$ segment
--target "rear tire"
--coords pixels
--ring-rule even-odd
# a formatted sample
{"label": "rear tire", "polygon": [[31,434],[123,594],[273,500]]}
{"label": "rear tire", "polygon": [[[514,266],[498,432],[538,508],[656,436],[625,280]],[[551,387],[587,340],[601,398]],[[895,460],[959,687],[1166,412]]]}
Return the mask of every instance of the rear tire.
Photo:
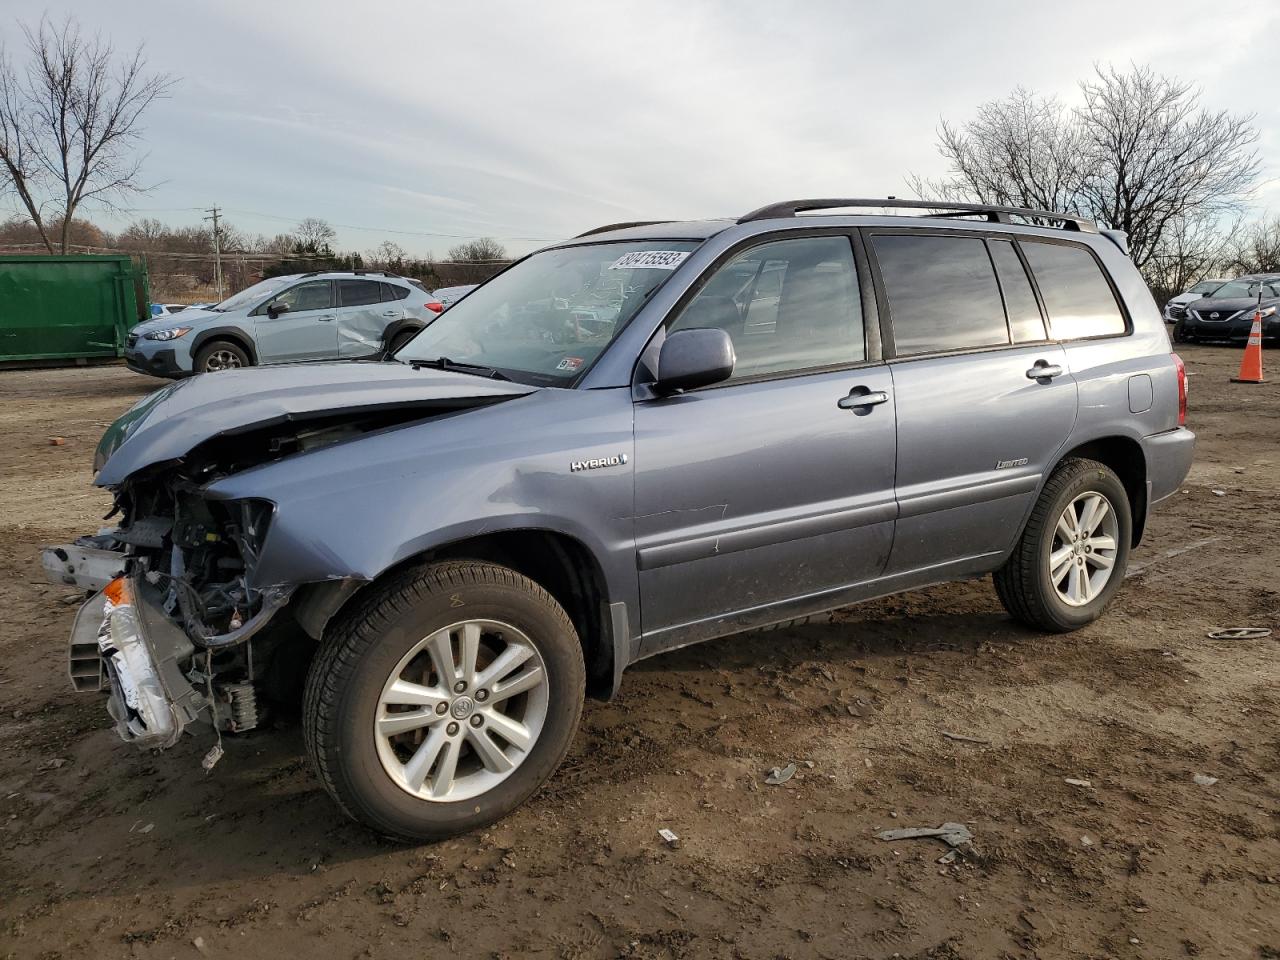
{"label": "rear tire", "polygon": [[1026,625],[1048,632],[1066,632],[1078,629],[1099,618],[1123,583],[1132,538],[1132,517],[1127,492],[1116,474],[1102,462],[1075,458],[1064,461],[1046,483],[1015,549],[1005,565],[993,575],[995,590],[1008,613]]}
{"label": "rear tire", "polygon": [[420,331],[416,330],[404,331],[397,334],[391,340],[386,352],[387,357],[392,357],[411,340]]}
{"label": "rear tire", "polygon": [[407,841],[441,840],[490,824],[511,812],[533,794],[561,763],[575,735],[584,699],[585,671],[581,645],[566,612],[540,585],[508,568],[462,560],[408,569],[369,589],[329,627],[309,673],[304,708],[304,733],[307,749],[321,783],[348,816],[391,838]]}
{"label": "rear tire", "polygon": [[214,340],[201,347],[197,352],[194,359],[194,370],[198,373],[218,372],[230,369],[236,369],[251,366],[251,359],[245,349],[233,342],[224,340]]}

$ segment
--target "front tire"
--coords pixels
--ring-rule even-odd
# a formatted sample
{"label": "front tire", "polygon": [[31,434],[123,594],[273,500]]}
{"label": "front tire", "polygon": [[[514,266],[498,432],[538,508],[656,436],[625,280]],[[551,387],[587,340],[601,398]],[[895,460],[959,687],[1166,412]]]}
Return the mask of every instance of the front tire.
{"label": "front tire", "polygon": [[1194,342],[1193,338],[1188,335],[1185,330],[1184,321],[1180,320],[1174,323],[1172,334],[1172,338],[1175,343],[1190,343]]}
{"label": "front tire", "polygon": [[542,587],[508,567],[462,560],[409,569],[372,588],[329,628],[309,674],[304,709],[304,732],[307,748],[322,784],[346,814],[381,833],[405,841],[441,840],[490,824],[509,813],[532,795],[560,764],[570,747],[584,702],[585,674],[581,644],[565,611]]}
{"label": "front tire", "polygon": [[197,352],[194,359],[194,368],[196,373],[207,373],[247,367],[251,365],[251,360],[247,352],[239,345],[227,340],[215,340],[201,347]]}
{"label": "front tire", "polygon": [[995,589],[1004,607],[1016,619],[1035,628],[1051,632],[1068,632],[1086,625],[1102,615],[1123,582],[1132,536],[1132,517],[1127,492],[1116,474],[1102,462],[1075,458],[1062,462],[1046,483],[1015,549],[1005,565],[993,575]]}

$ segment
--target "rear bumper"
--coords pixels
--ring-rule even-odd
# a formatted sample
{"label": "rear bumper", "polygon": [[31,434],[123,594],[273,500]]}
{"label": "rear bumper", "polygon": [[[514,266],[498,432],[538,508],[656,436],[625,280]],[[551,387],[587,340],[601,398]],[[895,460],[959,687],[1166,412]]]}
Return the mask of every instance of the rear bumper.
{"label": "rear bumper", "polygon": [[101,592],[81,606],[70,637],[69,661],[72,684],[77,691],[88,692],[105,688],[109,695],[108,710],[120,739],[143,748],[166,748],[176,743],[186,726],[209,704],[206,698],[184,675],[180,665],[188,663],[195,650],[186,635],[169,621],[160,607],[159,591],[140,578],[130,577],[128,596],[116,606]]}
{"label": "rear bumper", "polygon": [[1143,438],[1141,442],[1146,464],[1148,504],[1153,505],[1176,493],[1189,472],[1194,456],[1195,434],[1184,427],[1179,427]]}

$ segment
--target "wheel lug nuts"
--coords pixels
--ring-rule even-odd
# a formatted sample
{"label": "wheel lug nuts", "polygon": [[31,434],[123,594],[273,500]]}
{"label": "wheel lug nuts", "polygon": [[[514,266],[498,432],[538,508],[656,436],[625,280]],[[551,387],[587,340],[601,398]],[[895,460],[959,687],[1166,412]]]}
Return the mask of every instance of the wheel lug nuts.
{"label": "wheel lug nuts", "polygon": [[443,714],[447,712],[448,708],[448,704],[444,702],[438,703],[435,709],[437,714]]}
{"label": "wheel lug nuts", "polygon": [[454,686],[455,692],[460,693],[464,692],[467,687],[466,681],[458,681]]}
{"label": "wheel lug nuts", "polygon": [[447,733],[452,736],[457,734],[459,730],[459,725],[455,722],[451,722],[447,728]]}
{"label": "wheel lug nuts", "polygon": [[475,692],[475,699],[482,702],[488,699],[489,694],[487,690],[482,689]]}
{"label": "wheel lug nuts", "polygon": [[483,721],[483,717],[479,714],[474,714],[471,719],[470,722],[473,727],[478,727],[482,725]]}

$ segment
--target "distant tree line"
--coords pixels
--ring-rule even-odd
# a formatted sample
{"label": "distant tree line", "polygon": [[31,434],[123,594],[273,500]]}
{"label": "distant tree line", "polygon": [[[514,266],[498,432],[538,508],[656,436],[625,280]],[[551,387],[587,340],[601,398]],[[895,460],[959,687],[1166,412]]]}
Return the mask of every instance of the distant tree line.
{"label": "distant tree line", "polygon": [[[420,280],[430,288],[480,282],[500,270],[510,259],[503,245],[486,237],[452,246],[445,257],[411,257],[400,245],[388,239],[367,252],[335,250],[336,230],[323,219],[311,217],[301,220],[295,230],[270,236],[248,233],[223,220],[218,228],[226,294],[266,277],[322,270],[382,270]],[[67,237],[68,252],[128,252],[146,261],[155,300],[178,300],[210,297],[214,278],[214,243],[210,225],[172,227],[154,218],[142,218],[113,235],[84,219],[73,220],[64,231],[62,221],[48,221],[45,227]],[[0,224],[0,249],[16,252],[46,252],[39,229],[28,218],[16,217]]]}
{"label": "distant tree line", "polygon": [[938,132],[938,148],[949,169],[940,179],[910,178],[910,184],[919,197],[1075,213],[1128,233],[1131,255],[1158,299],[1179,292],[1205,276],[1280,270],[1280,216],[1247,224],[1243,219],[1260,171],[1254,116],[1201,108],[1199,92],[1189,83],[1157,74],[1149,68],[1097,66],[1093,77],[1081,82],[1076,106],[1018,87],[1006,98],[981,104],[972,119],[959,124],[943,121]]}

